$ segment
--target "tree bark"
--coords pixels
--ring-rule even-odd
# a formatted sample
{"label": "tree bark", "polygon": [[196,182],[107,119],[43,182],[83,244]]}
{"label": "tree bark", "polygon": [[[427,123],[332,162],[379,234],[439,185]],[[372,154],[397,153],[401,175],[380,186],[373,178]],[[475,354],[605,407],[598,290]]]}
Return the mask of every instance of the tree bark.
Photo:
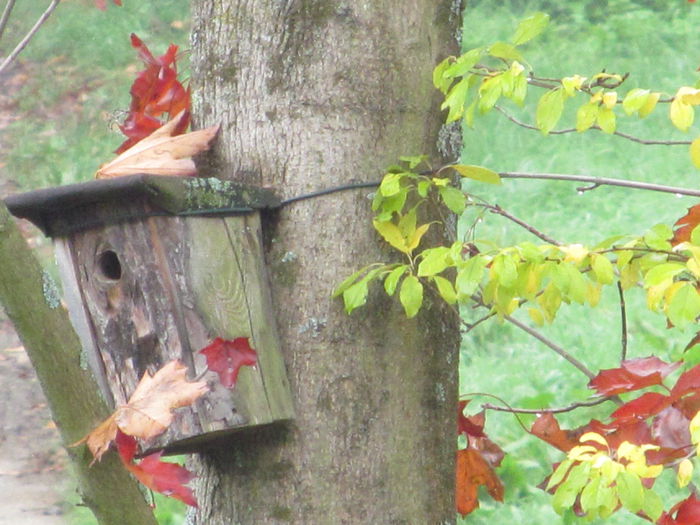
{"label": "tree bark", "polygon": [[[191,520],[201,525],[289,523],[309,524],[372,523],[452,523],[455,517],[453,495],[459,332],[456,317],[438,304],[429,304],[415,320],[407,320],[396,302],[373,291],[366,307],[347,317],[339,300],[330,299],[334,286],[363,265],[392,257],[371,227],[370,189],[347,191],[296,202],[269,216],[266,222],[267,254],[275,312],[295,402],[296,419],[288,425],[279,424],[241,434],[201,453],[194,462],[200,476],[196,489],[200,507]],[[205,174],[273,188],[285,198],[336,185],[381,179],[382,170],[403,155],[428,154],[437,159],[440,96],[431,85],[432,67],[446,55],[457,52],[454,38],[460,19],[460,2],[429,0],[347,2],[336,0],[193,0],[192,75],[195,117],[199,127],[221,122],[222,130]]]}

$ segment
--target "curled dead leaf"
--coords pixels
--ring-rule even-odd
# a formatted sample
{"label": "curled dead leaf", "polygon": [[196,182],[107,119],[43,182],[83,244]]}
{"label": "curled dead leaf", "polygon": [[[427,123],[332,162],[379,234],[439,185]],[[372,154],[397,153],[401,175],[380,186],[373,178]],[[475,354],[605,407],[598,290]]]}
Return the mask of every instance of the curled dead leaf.
{"label": "curled dead leaf", "polygon": [[137,174],[144,174],[174,176],[189,176],[198,173],[192,157],[197,154],[209,149],[210,143],[218,132],[219,125],[188,133],[176,135],[176,131],[182,119],[186,118],[188,112],[184,110],[178,113],[175,117],[108,163],[100,167],[95,174],[96,179],[109,178]]}

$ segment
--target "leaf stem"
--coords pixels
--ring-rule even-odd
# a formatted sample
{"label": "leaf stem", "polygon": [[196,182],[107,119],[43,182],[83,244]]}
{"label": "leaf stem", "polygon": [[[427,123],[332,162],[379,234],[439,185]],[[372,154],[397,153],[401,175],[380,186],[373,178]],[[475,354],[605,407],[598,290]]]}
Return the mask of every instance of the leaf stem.
{"label": "leaf stem", "polygon": [[507,405],[503,406],[494,405],[489,403],[485,403],[481,406],[485,409],[514,413],[529,414],[538,414],[549,413],[553,414],[569,412],[582,407],[590,407],[598,405],[608,401],[612,401],[611,397],[601,397],[589,401],[577,402],[571,404],[563,407],[535,409],[515,408]]}
{"label": "leaf stem", "polygon": [[475,203],[475,205],[483,207],[489,210],[493,213],[500,215],[512,221],[542,240],[552,245],[561,246],[561,243],[550,237],[529,224],[511,214],[499,206],[486,203]]}
{"label": "leaf stem", "polygon": [[16,0],[8,0],[6,5],[0,18],[0,40],[6,28],[10,15],[14,7]]}

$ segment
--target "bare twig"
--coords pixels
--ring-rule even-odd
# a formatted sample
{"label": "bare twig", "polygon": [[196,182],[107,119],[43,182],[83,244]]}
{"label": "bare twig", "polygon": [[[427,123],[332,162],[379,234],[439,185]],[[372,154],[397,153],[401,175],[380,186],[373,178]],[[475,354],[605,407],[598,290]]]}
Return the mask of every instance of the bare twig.
{"label": "bare twig", "polygon": [[621,283],[618,280],[617,286],[620,302],[621,328],[621,359],[622,361],[626,360],[628,340],[627,329],[626,306],[625,302],[624,293]]}
{"label": "bare twig", "polygon": [[557,180],[578,182],[594,184],[600,186],[614,186],[653,191],[683,195],[696,197],[700,197],[700,190],[669,186],[635,181],[581,175],[548,173],[503,172],[499,174],[501,178],[524,179],[553,180]]}
{"label": "bare twig", "polygon": [[12,64],[20,53],[27,45],[53,12],[58,6],[61,0],[52,0],[50,4],[34,25],[0,65],[0,74]]}
{"label": "bare twig", "polygon": [[514,216],[499,206],[485,203],[476,203],[475,205],[484,207],[494,213],[502,216],[514,222],[526,230],[547,243],[559,246],[562,244],[529,224]]}
{"label": "bare twig", "polygon": [[[692,141],[684,140],[675,141],[671,140],[653,140],[643,139],[620,131],[616,131],[612,134],[640,144],[647,145],[665,145],[669,146],[682,145],[690,145]],[[529,130],[540,131],[538,127],[521,121],[498,105],[493,106],[509,120],[519,126]],[[567,128],[563,129],[550,131],[549,134],[556,135],[574,133],[579,131],[575,128]],[[595,125],[587,129],[602,131],[599,126]]]}
{"label": "bare twig", "polygon": [[544,335],[516,319],[507,315],[504,317],[507,321],[521,329],[547,346],[582,372],[590,379],[594,378],[595,374],[587,367],[568,352],[558,345],[544,336]]}
{"label": "bare twig", "polygon": [[530,414],[538,414],[549,413],[553,414],[569,412],[581,407],[589,407],[598,405],[608,401],[614,401],[609,397],[602,397],[587,401],[573,403],[564,407],[552,408],[534,409],[516,408],[508,406],[501,406],[485,403],[481,406],[485,409],[515,413]]}
{"label": "bare twig", "polygon": [[0,18],[0,40],[5,30],[11,13],[17,0],[8,0],[6,5]]}

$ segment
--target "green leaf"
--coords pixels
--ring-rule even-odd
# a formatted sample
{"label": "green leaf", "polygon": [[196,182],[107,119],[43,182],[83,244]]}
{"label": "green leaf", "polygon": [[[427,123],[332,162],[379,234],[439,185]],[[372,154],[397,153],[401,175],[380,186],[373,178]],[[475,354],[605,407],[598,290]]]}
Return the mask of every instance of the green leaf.
{"label": "green leaf", "polygon": [[667,316],[673,325],[681,329],[687,325],[694,322],[698,315],[700,315],[700,296],[694,286],[688,282],[679,288],[673,296],[668,306]]}
{"label": "green leaf", "polygon": [[634,515],[642,509],[644,501],[644,488],[639,477],[626,471],[622,471],[617,475],[616,482],[619,499],[624,507]]}
{"label": "green leaf", "polygon": [[604,255],[596,254],[591,254],[591,266],[597,282],[604,284],[612,284],[614,277],[614,269],[612,263]]}
{"label": "green leaf", "polygon": [[416,155],[414,156],[400,156],[399,159],[400,161],[405,162],[410,170],[414,170],[417,166],[424,162],[428,160],[428,155]]}
{"label": "green leaf", "polygon": [[577,112],[576,125],[576,131],[581,132],[588,130],[594,124],[598,117],[599,108],[598,104],[587,103],[581,106],[580,106]]}
{"label": "green leaf", "polygon": [[444,187],[440,187],[439,190],[441,197],[446,207],[455,214],[461,214],[464,210],[467,202],[466,197],[462,191],[452,186],[448,186]]}
{"label": "green leaf", "polygon": [[517,104],[520,106],[523,106],[526,97],[528,85],[527,79],[523,74],[518,76],[514,77],[512,94],[510,98]]}
{"label": "green leaf", "polygon": [[418,277],[437,275],[449,266],[448,258],[450,254],[450,248],[443,246],[424,250],[421,254],[422,258],[421,262],[418,267],[417,273]]}
{"label": "green leaf", "polygon": [[428,230],[432,223],[427,223],[418,227],[412,237],[408,239],[408,243],[407,247],[410,253],[416,248],[417,248],[423,236]]}
{"label": "green leaf", "polygon": [[469,297],[476,291],[482,280],[486,264],[484,257],[477,255],[468,260],[459,270],[457,276],[455,283],[458,292],[461,297]]}
{"label": "green leaf", "polygon": [[597,123],[603,132],[610,134],[614,133],[616,129],[616,116],[613,110],[606,107],[600,107],[597,116]]}
{"label": "green leaf", "polygon": [[367,282],[363,280],[347,288],[343,293],[343,297],[345,309],[348,314],[352,313],[353,310],[364,305],[366,302],[368,291],[368,287]]}
{"label": "green leaf", "polygon": [[386,277],[384,281],[384,287],[386,292],[390,297],[394,294],[399,281],[406,272],[409,266],[404,264],[397,267],[390,272]]}
{"label": "green leaf", "polygon": [[471,86],[470,78],[466,77],[461,80],[450,89],[445,98],[441,106],[441,109],[449,109],[446,124],[457,120],[461,118],[464,112],[464,106],[466,102],[468,90]]}
{"label": "green leaf", "polygon": [[401,181],[404,176],[404,173],[387,173],[383,178],[379,188],[383,196],[388,197],[396,194],[400,191],[401,187]]}
{"label": "green leaf", "polygon": [[492,109],[502,95],[503,87],[503,75],[499,74],[486,79],[479,88],[479,99],[478,106],[481,113],[485,113]]}
{"label": "green leaf", "polygon": [[457,165],[450,166],[462,176],[474,180],[485,183],[498,185],[501,184],[501,179],[498,173],[492,170],[480,166],[455,164]]}
{"label": "green leaf", "polygon": [[650,91],[646,89],[635,88],[628,92],[623,100],[622,105],[624,111],[628,116],[640,111],[640,110],[647,102],[650,96]]}
{"label": "green leaf", "polygon": [[499,254],[494,259],[491,266],[490,273],[491,278],[497,281],[502,286],[505,288],[512,288],[516,283],[518,275],[516,263],[511,255]]}
{"label": "green leaf", "polygon": [[581,492],[580,498],[580,502],[583,512],[589,514],[590,512],[593,516],[597,516],[597,509],[599,505],[599,499],[601,499],[601,492],[613,489],[602,486],[600,477],[594,477],[587,483]]}
{"label": "green leaf", "polygon": [[335,289],[332,294],[332,298],[337,298],[346,290],[363,274],[367,271],[370,266],[366,266],[355,272],[340,283]]}
{"label": "green leaf", "polygon": [[641,510],[651,518],[654,523],[659,519],[663,511],[664,507],[663,501],[661,499],[653,490],[645,488],[644,491],[644,502]]}
{"label": "green leaf", "polygon": [[522,20],[519,24],[511,40],[514,45],[521,45],[531,40],[541,34],[548,24],[550,17],[546,14],[541,12],[537,12],[532,15]]}
{"label": "green leaf", "polygon": [[427,197],[428,193],[429,190],[431,186],[431,182],[428,180],[423,179],[425,180],[420,180],[417,184],[417,192],[419,196],[423,198]]}
{"label": "green leaf", "polygon": [[455,304],[457,301],[457,295],[453,286],[450,281],[442,277],[438,276],[434,276],[433,279],[442,298],[449,304]]}
{"label": "green leaf", "polygon": [[662,224],[657,224],[650,229],[644,236],[643,239],[649,248],[665,251],[669,251],[672,249],[670,242],[673,236],[673,231],[668,225]]}
{"label": "green leaf", "polygon": [[514,45],[503,42],[496,42],[488,48],[488,52],[491,56],[508,61],[514,61],[525,62],[525,60],[521,54]]}
{"label": "green leaf", "polygon": [[556,88],[547,92],[540,98],[536,112],[536,125],[545,135],[552,131],[560,119],[563,111],[565,94],[562,88]]}
{"label": "green leaf", "polygon": [[680,263],[670,262],[672,263],[662,263],[650,269],[645,275],[644,282],[646,287],[655,286],[667,280],[672,280],[676,275],[685,270],[686,266]]}
{"label": "green leaf", "polygon": [[423,299],[423,287],[419,280],[413,275],[409,275],[402,281],[399,297],[400,301],[404,308],[407,317],[410,318],[414,317],[420,309]]}
{"label": "green leaf", "polygon": [[564,511],[572,507],[579,493],[589,480],[590,467],[590,463],[579,463],[572,468],[566,478],[558,487],[552,499],[552,504],[555,511],[560,514]]}
{"label": "green leaf", "polygon": [[436,66],[433,71],[433,82],[434,86],[438,89],[444,94],[446,94],[449,87],[452,83],[452,78],[446,76],[445,74],[448,68],[452,65],[453,57],[447,57]]}
{"label": "green leaf", "polygon": [[548,491],[553,487],[559,484],[564,478],[574,463],[571,459],[564,459],[557,467],[550,477],[546,486],[545,490]]}
{"label": "green leaf", "polygon": [[481,58],[484,52],[484,48],[474,48],[463,54],[452,64],[444,70],[443,76],[452,79],[452,78],[465,76]]}

